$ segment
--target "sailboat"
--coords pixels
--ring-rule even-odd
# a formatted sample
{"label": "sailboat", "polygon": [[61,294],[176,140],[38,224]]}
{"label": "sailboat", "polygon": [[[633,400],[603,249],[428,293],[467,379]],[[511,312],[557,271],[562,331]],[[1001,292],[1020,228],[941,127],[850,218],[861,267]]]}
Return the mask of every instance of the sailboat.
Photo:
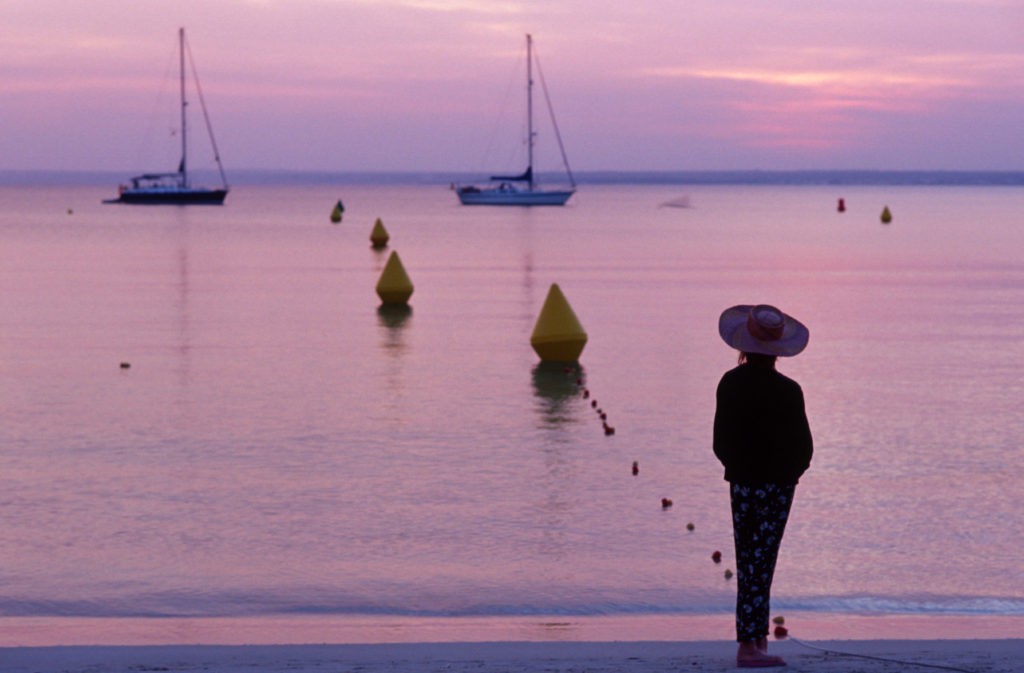
{"label": "sailboat", "polygon": [[[559,206],[564,205],[575,192],[575,185],[556,124],[555,133],[571,187],[567,189],[542,189],[537,182],[533,165],[535,134],[533,128],[533,81],[532,70],[534,61],[532,36],[527,33],[527,142],[528,160],[526,169],[522,174],[509,176],[490,176],[491,183],[484,186],[468,185],[463,186],[455,185],[454,189],[462,205],[512,205],[523,206],[544,205]],[[552,108],[545,88],[545,97],[550,113]],[[554,121],[553,111],[551,116]]]}
{"label": "sailboat", "polygon": [[[187,127],[186,72],[185,67],[186,53],[185,30],[180,27],[179,32],[180,93],[180,113],[181,159],[177,171],[169,173],[147,173],[130,178],[130,184],[120,186],[118,198],[107,200],[103,203],[149,204],[195,204],[222,205],[229,189],[213,135],[201,89],[196,78],[196,86],[215,158],[221,176],[222,188],[212,188],[192,185],[189,177],[187,157],[188,147]],[[196,68],[192,62],[193,76]]]}

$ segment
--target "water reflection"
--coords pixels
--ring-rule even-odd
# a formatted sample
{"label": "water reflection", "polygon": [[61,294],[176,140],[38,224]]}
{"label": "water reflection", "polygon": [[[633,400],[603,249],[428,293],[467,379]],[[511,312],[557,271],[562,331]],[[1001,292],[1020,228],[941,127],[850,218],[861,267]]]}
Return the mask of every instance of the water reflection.
{"label": "water reflection", "polygon": [[572,402],[580,398],[585,387],[585,369],[579,363],[563,363],[541,362],[532,370],[532,380],[535,394],[538,400],[538,408],[544,425],[557,426],[580,421],[577,409],[583,408],[579,405],[573,406]]}
{"label": "water reflection", "polygon": [[177,315],[177,328],[178,342],[176,350],[179,357],[178,368],[180,385],[184,388],[189,385],[191,370],[190,356],[192,350],[190,322],[190,300],[189,257],[190,247],[187,238],[189,232],[185,228],[182,232],[177,253],[177,264],[178,276],[176,285],[177,295],[175,299]]}
{"label": "water reflection", "polygon": [[383,347],[385,351],[400,352],[404,350],[406,346],[404,338],[405,328],[412,315],[412,308],[407,305],[382,304],[377,308],[378,322],[383,329],[384,337]]}
{"label": "water reflection", "polygon": [[379,275],[383,270],[391,250],[386,246],[378,247],[370,245],[370,248],[372,256],[372,267]]}
{"label": "water reflection", "polygon": [[396,418],[401,416],[407,393],[405,378],[403,374],[406,360],[403,356],[408,348],[406,337],[412,314],[412,308],[407,305],[383,304],[377,308],[378,322],[382,336],[381,349],[386,357],[385,361],[384,383],[388,393],[382,412],[388,417]]}

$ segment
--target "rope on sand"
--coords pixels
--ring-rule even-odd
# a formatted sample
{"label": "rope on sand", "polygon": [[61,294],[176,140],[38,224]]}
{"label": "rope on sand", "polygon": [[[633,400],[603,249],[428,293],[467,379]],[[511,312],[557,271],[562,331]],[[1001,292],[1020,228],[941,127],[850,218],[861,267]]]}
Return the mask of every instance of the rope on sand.
{"label": "rope on sand", "polygon": [[790,635],[788,639],[804,647],[824,653],[828,654],[861,658],[891,663],[952,671],[960,673],[979,673],[976,671],[957,667],[908,661],[862,654],[852,653],[818,647],[802,641]]}

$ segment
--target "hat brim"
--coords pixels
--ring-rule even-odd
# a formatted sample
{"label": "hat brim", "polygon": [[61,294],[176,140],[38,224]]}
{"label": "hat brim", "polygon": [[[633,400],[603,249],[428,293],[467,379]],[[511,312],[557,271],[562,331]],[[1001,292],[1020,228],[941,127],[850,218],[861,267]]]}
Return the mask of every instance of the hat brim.
{"label": "hat brim", "polygon": [[809,329],[790,315],[783,313],[785,320],[783,332],[779,339],[770,341],[758,339],[752,335],[746,326],[752,305],[738,305],[725,310],[720,316],[719,325],[719,333],[724,342],[731,347],[743,352],[786,357],[795,356],[805,349],[809,340]]}

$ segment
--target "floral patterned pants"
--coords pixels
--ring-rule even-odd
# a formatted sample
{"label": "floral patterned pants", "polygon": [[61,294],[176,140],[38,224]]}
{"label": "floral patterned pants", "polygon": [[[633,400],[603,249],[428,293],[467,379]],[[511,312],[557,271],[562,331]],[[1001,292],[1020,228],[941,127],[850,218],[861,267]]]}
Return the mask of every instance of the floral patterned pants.
{"label": "floral patterned pants", "polygon": [[769,631],[770,593],[778,552],[794,496],[795,485],[769,484],[750,486],[730,483],[737,575],[736,631],[738,642],[756,640],[767,636]]}

